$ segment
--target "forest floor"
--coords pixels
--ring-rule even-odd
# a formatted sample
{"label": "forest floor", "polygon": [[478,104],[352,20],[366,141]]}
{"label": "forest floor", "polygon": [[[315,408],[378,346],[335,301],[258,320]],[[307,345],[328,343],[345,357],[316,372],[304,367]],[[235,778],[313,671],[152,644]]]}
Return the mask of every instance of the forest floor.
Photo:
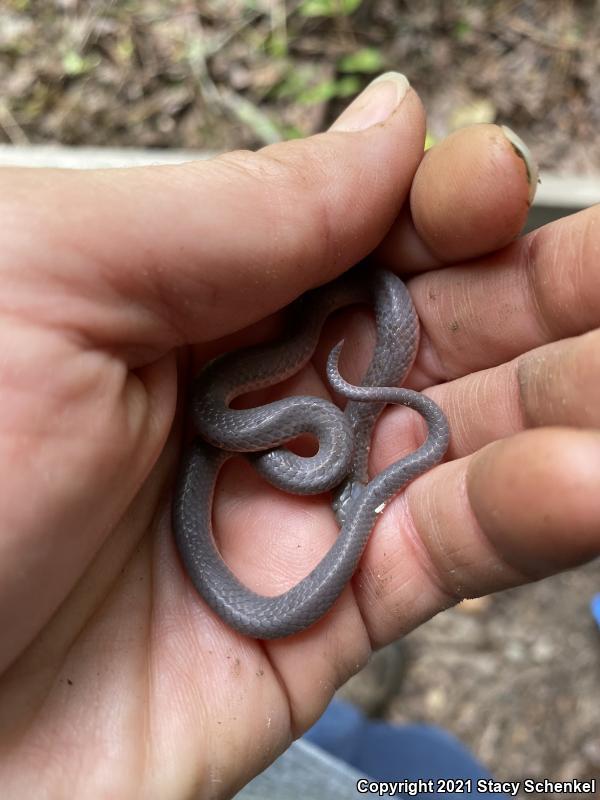
{"label": "forest floor", "polygon": [[61,142],[67,144],[170,147],[216,150],[258,146],[282,139],[308,135],[324,128],[374,74],[390,69],[405,71],[428,109],[430,143],[465,123],[493,121],[511,126],[529,144],[543,169],[586,173],[600,168],[600,4],[597,0],[486,0],[134,0],[0,0],[0,141],[18,143]]}
{"label": "forest floor", "polygon": [[[389,687],[382,715],[394,723],[425,722],[447,729],[468,745],[498,780],[548,779],[558,781],[600,777],[600,635],[589,608],[592,597],[600,591],[600,561],[534,584],[465,603],[438,615],[406,637],[399,646],[402,669],[397,672],[397,684],[390,680],[388,664],[396,661],[389,649],[381,651],[367,668],[352,679],[339,694],[370,711],[384,684]],[[520,794],[519,798],[545,797],[549,794]],[[582,795],[564,793],[564,798],[576,798]]]}

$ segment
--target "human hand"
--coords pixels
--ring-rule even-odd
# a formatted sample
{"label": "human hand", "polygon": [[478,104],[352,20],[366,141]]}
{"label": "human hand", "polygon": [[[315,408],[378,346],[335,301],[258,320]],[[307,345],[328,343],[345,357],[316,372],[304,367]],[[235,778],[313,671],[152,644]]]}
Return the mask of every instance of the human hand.
{"label": "human hand", "polygon": [[[457,134],[422,158],[424,112],[412,90],[384,123],[396,90],[380,83],[361,122],[342,116],[337,130],[311,139],[178,167],[90,172],[7,170],[0,174],[2,321],[0,612],[0,782],[5,797],[24,797],[41,790],[49,797],[227,797],[274,758],[322,712],[334,689],[366,660],[371,648],[392,640],[459,598],[492,591],[578,563],[598,552],[598,347],[598,283],[593,258],[599,247],[598,209],[582,213],[487,256],[516,237],[527,211],[529,189],[523,162],[496,126],[481,126]],[[190,343],[197,363],[218,352],[278,333],[280,309],[307,288],[328,281],[376,248],[374,261],[418,275],[409,284],[424,328],[421,350],[410,384],[429,393],[447,413],[453,435],[448,461],[413,483],[382,514],[354,581],[324,620],[299,636],[267,643],[243,639],[217,620],[191,588],[173,548],[168,495],[179,458],[182,434],[176,399],[184,396]],[[224,557],[249,585],[275,594],[298,581],[328,548],[337,529],[325,499],[286,497],[260,482],[245,463],[229,463],[222,477],[214,515]],[[331,322],[315,361],[281,391],[328,393],[322,379],[325,354],[345,330],[344,376],[356,381],[369,356],[370,319],[356,310]],[[423,433],[421,423],[406,409],[392,408],[380,420],[373,447],[373,473],[413,448]]]}

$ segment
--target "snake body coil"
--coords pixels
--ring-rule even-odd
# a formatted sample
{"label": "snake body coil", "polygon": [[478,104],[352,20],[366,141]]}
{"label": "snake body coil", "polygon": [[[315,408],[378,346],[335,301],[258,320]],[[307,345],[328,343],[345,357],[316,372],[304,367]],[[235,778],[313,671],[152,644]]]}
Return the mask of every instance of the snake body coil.
{"label": "snake body coil", "polygon": [[[220,357],[206,366],[193,387],[192,412],[194,423],[202,438],[195,439],[185,455],[173,505],[173,520],[176,542],[184,564],[198,592],[221,618],[238,632],[257,638],[270,639],[290,635],[309,627],[327,612],[354,573],[380,510],[403,486],[441,460],[448,446],[447,420],[434,402],[418,392],[392,387],[403,381],[414,360],[418,343],[418,319],[408,291],[398,276],[383,270],[368,273],[358,267],[332,283],[304,295],[292,307],[295,325],[291,334],[277,343],[252,347]],[[274,597],[262,596],[246,588],[226,566],[215,544],[212,528],[212,504],[218,473],[225,461],[238,453],[248,453],[259,472],[274,486],[296,494],[314,494],[335,489],[334,507],[342,526],[335,543],[313,570],[289,591]],[[331,402],[313,397],[289,397],[255,409],[231,409],[228,404],[241,393],[275,384],[300,370],[313,355],[324,321],[334,310],[360,302],[368,302],[374,307],[377,332],[374,354],[361,386],[353,386],[342,379],[336,366],[342,343],[332,350],[328,363],[328,377],[334,389],[349,399],[344,413]],[[377,419],[387,402],[408,405],[425,417],[429,431],[425,444],[368,481],[367,469],[371,435]],[[279,446],[302,433],[312,433],[319,441],[319,450],[313,457],[301,457]]]}

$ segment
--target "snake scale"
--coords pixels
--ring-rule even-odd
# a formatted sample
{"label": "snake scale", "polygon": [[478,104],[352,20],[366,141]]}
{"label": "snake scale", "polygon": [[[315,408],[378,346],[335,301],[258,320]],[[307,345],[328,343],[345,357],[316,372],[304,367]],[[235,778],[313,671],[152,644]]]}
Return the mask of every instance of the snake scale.
{"label": "snake scale", "polygon": [[[420,392],[394,387],[403,382],[415,359],[419,337],[419,321],[406,285],[394,274],[385,270],[367,270],[362,264],[331,283],[307,293],[290,306],[291,331],[278,342],[254,346],[220,356],[205,367],[192,386],[191,414],[199,435],[185,452],[173,504],[173,523],[176,543],[185,568],[198,592],[223,621],[238,632],[255,638],[268,639],[283,637],[304,630],[321,618],[332,606],[355,571],[375,522],[387,502],[412,480],[439,462],[447,449],[449,434],[446,417],[435,403]],[[341,527],[333,546],[307,576],[289,590],[275,597],[263,596],[247,589],[226,565],[217,548],[212,529],[212,504],[219,471],[229,458],[245,452],[259,473],[282,491],[306,495],[333,491],[333,507]],[[365,301],[374,308],[377,335],[373,356],[360,386],[351,385],[342,378],[337,367],[342,342],[330,352],[326,374],[333,389],[348,400],[343,413],[333,402],[315,397],[289,397],[252,409],[232,409],[229,404],[238,396],[252,390],[271,386],[298,372],[313,356],[325,320],[338,309]],[[367,470],[372,430],[386,403],[407,405],[423,416],[428,426],[428,437],[420,447],[369,480]],[[301,457],[282,446],[305,432],[314,435],[320,444],[316,455]]]}

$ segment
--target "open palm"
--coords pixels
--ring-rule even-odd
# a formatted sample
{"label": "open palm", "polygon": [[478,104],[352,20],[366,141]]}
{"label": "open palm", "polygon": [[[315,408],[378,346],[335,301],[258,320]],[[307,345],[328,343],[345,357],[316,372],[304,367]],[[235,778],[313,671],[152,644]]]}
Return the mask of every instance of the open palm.
{"label": "open palm", "polygon": [[[600,393],[600,285],[598,269],[600,214],[593,209],[512,244],[527,211],[529,187],[524,163],[495,125],[468,128],[422,157],[424,118],[417,96],[410,90],[394,114],[361,130],[346,115],[336,130],[306,140],[183,166],[82,173],[6,170],[0,176],[1,241],[0,482],[0,781],[4,797],[227,797],[267,765],[321,714],[336,687],[363,664],[372,651],[464,596],[489,592],[579,563],[598,552],[600,441],[597,434]],[[409,486],[382,514],[355,579],[325,619],[302,635],[267,643],[242,638],[223,625],[197,596],[182,570],[172,542],[169,500],[185,434],[183,420],[187,379],[202,360],[231,347],[278,334],[281,309],[304,290],[331,279],[373,250],[373,261],[415,276],[409,283],[423,326],[420,354],[409,384],[429,392],[448,414],[453,439],[447,461]],[[249,586],[267,594],[281,592],[301,578],[329,547],[338,529],[325,499],[286,497],[259,481],[246,463],[230,462],[221,476],[214,515],[223,557]],[[354,309],[329,323],[314,361],[280,391],[327,394],[322,365],[341,328],[348,342],[341,371],[355,382],[369,358],[372,329],[368,312]],[[373,445],[371,468],[375,473],[420,443],[423,422],[406,409],[392,408],[381,417]]]}

